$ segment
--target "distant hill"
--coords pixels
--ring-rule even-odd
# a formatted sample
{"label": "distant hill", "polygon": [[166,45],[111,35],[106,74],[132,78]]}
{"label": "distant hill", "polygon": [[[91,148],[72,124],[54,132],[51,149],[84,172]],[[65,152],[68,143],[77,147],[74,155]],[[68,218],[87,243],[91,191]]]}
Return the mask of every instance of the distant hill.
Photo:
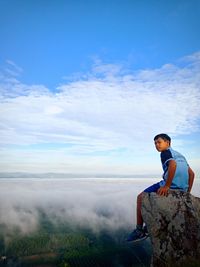
{"label": "distant hill", "polygon": [[160,176],[159,174],[155,175],[143,174],[132,174],[129,175],[125,174],[86,174],[62,173],[51,173],[53,172],[45,173],[37,173],[19,172],[0,172],[0,178],[152,178],[156,177],[155,178]]}

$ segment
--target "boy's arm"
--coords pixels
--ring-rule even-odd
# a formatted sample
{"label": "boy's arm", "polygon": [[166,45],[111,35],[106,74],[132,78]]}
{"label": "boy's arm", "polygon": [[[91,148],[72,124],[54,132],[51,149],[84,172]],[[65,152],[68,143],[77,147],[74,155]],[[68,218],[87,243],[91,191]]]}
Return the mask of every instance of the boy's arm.
{"label": "boy's arm", "polygon": [[189,177],[188,182],[189,186],[188,191],[190,193],[192,188],[195,175],[192,169],[189,167],[188,169],[188,173]]}
{"label": "boy's arm", "polygon": [[175,174],[176,168],[176,162],[175,160],[171,160],[169,161],[168,174],[168,178],[167,178],[165,186],[159,188],[157,192],[157,194],[159,194],[161,196],[166,196],[168,193],[168,191],[170,187]]}

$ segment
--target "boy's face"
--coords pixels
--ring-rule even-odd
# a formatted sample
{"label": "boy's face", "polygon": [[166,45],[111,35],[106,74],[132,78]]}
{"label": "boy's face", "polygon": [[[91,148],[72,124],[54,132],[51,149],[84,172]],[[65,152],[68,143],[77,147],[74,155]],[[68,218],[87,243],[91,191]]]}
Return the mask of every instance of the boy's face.
{"label": "boy's face", "polygon": [[170,144],[169,141],[163,139],[159,137],[160,138],[156,139],[154,143],[155,143],[155,145],[156,149],[160,152],[164,151],[169,148]]}

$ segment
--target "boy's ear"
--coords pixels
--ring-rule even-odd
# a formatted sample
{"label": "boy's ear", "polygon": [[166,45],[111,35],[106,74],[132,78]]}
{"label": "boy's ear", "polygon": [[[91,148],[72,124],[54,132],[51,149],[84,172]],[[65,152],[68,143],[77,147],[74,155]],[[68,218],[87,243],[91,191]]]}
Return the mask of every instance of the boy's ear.
{"label": "boy's ear", "polygon": [[170,141],[168,140],[163,140],[169,145],[170,147]]}
{"label": "boy's ear", "polygon": [[169,147],[170,145],[170,141],[167,140]]}

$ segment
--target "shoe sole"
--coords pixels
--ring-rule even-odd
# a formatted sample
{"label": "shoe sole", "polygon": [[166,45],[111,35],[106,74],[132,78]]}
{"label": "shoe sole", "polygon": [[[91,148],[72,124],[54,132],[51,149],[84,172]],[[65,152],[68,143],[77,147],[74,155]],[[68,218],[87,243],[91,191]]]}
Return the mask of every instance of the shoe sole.
{"label": "shoe sole", "polygon": [[130,240],[130,241],[127,240],[128,243],[134,243],[142,241],[148,238],[150,236],[148,235],[147,235],[142,238],[134,240]]}

